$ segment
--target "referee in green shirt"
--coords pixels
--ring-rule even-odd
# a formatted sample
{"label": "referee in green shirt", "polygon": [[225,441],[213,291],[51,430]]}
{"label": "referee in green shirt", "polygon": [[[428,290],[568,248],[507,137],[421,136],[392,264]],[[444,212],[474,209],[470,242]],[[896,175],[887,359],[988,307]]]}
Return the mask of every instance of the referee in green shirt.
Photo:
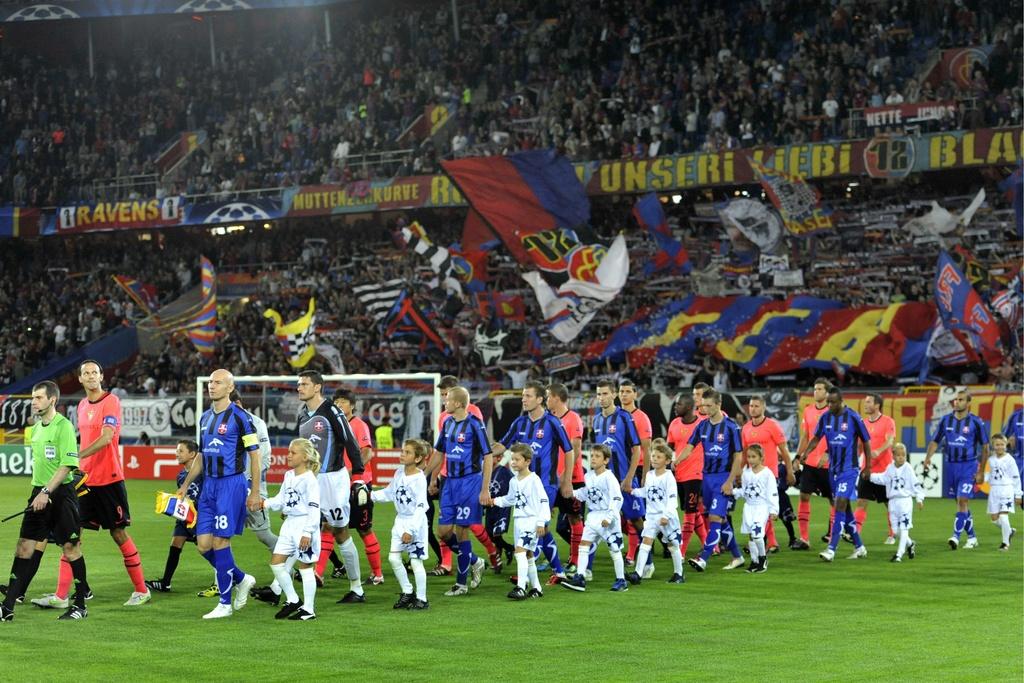
{"label": "referee in green shirt", "polygon": [[13,621],[15,600],[25,593],[37,569],[43,553],[35,550],[36,542],[45,542],[50,537],[62,547],[64,556],[71,566],[75,583],[74,603],[58,619],[81,619],[87,616],[84,600],[88,592],[85,561],[80,548],[80,514],[77,494],[71,483],[78,462],[78,449],[75,429],[68,419],[55,411],[60,391],[54,382],[46,381],[34,385],[32,392],[32,410],[39,420],[32,430],[31,443],[33,459],[32,491],[28,501],[28,509],[23,519],[11,572],[11,581],[0,610],[0,621]]}

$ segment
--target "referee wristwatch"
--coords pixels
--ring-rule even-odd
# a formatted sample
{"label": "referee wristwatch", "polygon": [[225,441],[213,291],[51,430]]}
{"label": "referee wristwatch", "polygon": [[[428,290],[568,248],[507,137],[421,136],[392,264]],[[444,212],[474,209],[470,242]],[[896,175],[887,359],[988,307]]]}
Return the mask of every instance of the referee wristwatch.
{"label": "referee wristwatch", "polygon": [[44,486],[41,490],[40,493],[47,495],[48,497],[52,495],[48,487]]}

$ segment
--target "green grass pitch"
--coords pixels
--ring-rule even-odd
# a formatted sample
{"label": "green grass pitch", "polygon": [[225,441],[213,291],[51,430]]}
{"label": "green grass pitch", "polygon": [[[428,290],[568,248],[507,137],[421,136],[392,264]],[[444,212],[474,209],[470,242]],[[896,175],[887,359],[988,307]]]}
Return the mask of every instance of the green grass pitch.
{"label": "green grass pitch", "polygon": [[[385,585],[367,588],[365,605],[336,605],[348,582],[331,579],[317,597],[317,622],[274,621],[272,607],[255,601],[229,619],[207,622],[199,618],[215,604],[194,594],[211,583],[212,569],[188,545],[174,579],[174,593],[155,595],[152,603],[134,609],[121,606],[132,590],[120,557],[106,533],[86,532],[84,550],[94,593],[87,621],[58,623],[58,612],[21,604],[12,623],[0,623],[0,672],[4,681],[58,680],[235,680],[268,681],[313,679],[429,681],[446,680],[669,680],[1020,680],[1024,674],[1024,537],[1007,553],[997,552],[999,530],[987,521],[982,500],[972,504],[981,544],[977,550],[950,551],[946,545],[954,510],[953,501],[931,500],[915,516],[918,559],[891,565],[892,547],[881,544],[886,534],[883,508],[873,505],[865,529],[869,558],[847,562],[850,547],[844,543],[834,564],[823,564],[815,553],[780,552],[763,575],[721,571],[718,558],[704,575],[688,571],[685,586],[666,585],[671,561],[657,557],[656,577],[622,594],[610,594],[611,564],[603,548],[597,556],[594,578],[583,595],[551,586],[542,600],[513,603],[506,599],[509,569],[501,577],[488,572],[480,588],[465,598],[443,598],[450,579],[429,579],[430,610],[420,613],[391,610],[398,590],[386,559],[393,506],[377,505],[375,527],[384,552]],[[140,550],[148,579],[162,574],[172,523],[153,511],[154,492],[168,484],[159,482],[128,482],[134,521],[130,530]],[[269,582],[268,553],[250,533],[233,542],[239,565],[257,576],[259,586]],[[19,510],[29,491],[28,478],[0,478],[1,514]],[[54,589],[57,554],[51,545],[29,592],[31,598]],[[8,568],[19,528],[17,520],[0,525],[0,566]],[[824,532],[826,507],[816,500],[811,536]]]}

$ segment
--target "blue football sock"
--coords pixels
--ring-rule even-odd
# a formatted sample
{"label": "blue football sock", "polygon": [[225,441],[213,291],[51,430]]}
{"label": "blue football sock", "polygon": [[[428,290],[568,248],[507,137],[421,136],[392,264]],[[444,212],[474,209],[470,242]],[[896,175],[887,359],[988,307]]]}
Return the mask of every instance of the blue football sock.
{"label": "blue football sock", "polygon": [[215,557],[215,551],[212,549],[208,550],[208,551],[201,553],[202,557],[208,561],[214,568],[216,568]]}
{"label": "blue football sock", "polygon": [[234,567],[234,561],[230,547],[219,549],[213,551],[216,571],[217,584],[220,595],[220,603],[225,604],[230,604],[231,600],[231,592],[233,585],[231,573]]}
{"label": "blue football sock", "polygon": [[470,567],[473,562],[472,546],[470,540],[458,542],[458,560],[457,583],[461,585],[468,585],[468,576]]}
{"label": "blue football sock", "polygon": [[965,528],[967,521],[967,517],[966,513],[958,511],[955,515],[953,530],[953,535],[958,541]]}
{"label": "blue football sock", "polygon": [[597,544],[595,543],[590,545],[589,548],[588,560],[587,569],[592,570],[593,565],[595,556],[597,551]]}
{"label": "blue football sock", "polygon": [[853,510],[848,509],[846,513],[846,527],[849,534],[851,535],[855,548],[859,548],[863,545],[854,516]]}
{"label": "blue football sock", "polygon": [[837,509],[833,522],[830,540],[828,547],[833,551],[835,551],[841,538],[841,535],[843,527],[848,511],[841,513]]}
{"label": "blue football sock", "polygon": [[544,554],[550,565],[553,572],[560,575],[564,570],[560,560],[556,543],[552,534],[549,530],[542,539],[542,547]]}
{"label": "blue football sock", "polygon": [[722,534],[726,541],[726,545],[733,557],[738,558],[743,557],[735,538],[735,534],[729,520],[722,523]]}
{"label": "blue football sock", "polygon": [[458,553],[460,546],[458,539],[454,533],[451,533],[446,537],[440,540],[452,551]]}
{"label": "blue football sock", "polygon": [[708,531],[705,544],[700,555],[701,559],[707,561],[713,553],[715,547],[717,547],[721,538],[722,522],[711,522]]}
{"label": "blue football sock", "polygon": [[964,526],[964,529],[970,538],[975,538],[975,533],[973,521],[973,518],[970,511],[965,512],[966,518]]}

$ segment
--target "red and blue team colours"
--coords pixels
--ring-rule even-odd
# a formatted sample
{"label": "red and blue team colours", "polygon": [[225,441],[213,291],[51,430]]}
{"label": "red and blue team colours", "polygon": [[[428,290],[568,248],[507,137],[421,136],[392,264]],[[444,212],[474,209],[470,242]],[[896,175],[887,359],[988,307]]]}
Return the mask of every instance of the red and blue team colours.
{"label": "red and blue team colours", "polygon": [[688,252],[679,241],[672,236],[662,205],[656,194],[650,193],[638,199],[633,209],[633,214],[639,224],[647,230],[659,249],[644,267],[645,276],[666,270],[671,274],[688,274],[692,269]]}
{"label": "red and blue team colours", "polygon": [[935,279],[935,291],[936,305],[946,327],[954,333],[969,352],[972,350],[990,366],[997,366],[1002,362],[1003,356],[1000,346],[1000,335],[998,325],[985,303],[964,274],[946,251],[941,251],[938,260]]}

